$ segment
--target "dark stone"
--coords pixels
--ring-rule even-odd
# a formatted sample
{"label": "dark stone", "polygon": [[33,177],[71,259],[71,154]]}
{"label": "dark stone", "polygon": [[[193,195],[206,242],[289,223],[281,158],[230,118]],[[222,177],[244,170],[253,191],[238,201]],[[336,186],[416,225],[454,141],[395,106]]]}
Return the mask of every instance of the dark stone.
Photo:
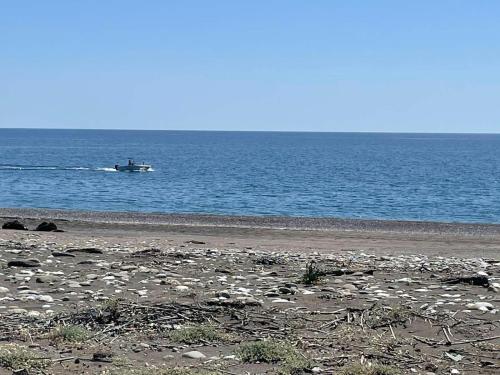
{"label": "dark stone", "polygon": [[58,229],[56,225],[52,222],[41,222],[43,223],[39,224],[35,230],[38,231],[57,231]]}
{"label": "dark stone", "polygon": [[103,254],[103,252],[101,249],[95,248],[74,248],[72,249],[68,249],[67,252],[70,253],[79,252],[89,254]]}
{"label": "dark stone", "polygon": [[17,220],[15,220],[6,222],[2,225],[2,229],[21,230],[29,230],[22,223]]}
{"label": "dark stone", "polygon": [[205,242],[196,240],[188,240],[190,241],[186,241],[185,243],[190,244],[195,244],[202,245],[206,244]]}
{"label": "dark stone", "polygon": [[88,260],[84,260],[77,263],[79,265],[92,265],[96,263],[96,261],[95,260],[87,259]]}
{"label": "dark stone", "polygon": [[75,257],[75,255],[70,253],[64,252],[54,251],[50,254],[55,257]]}
{"label": "dark stone", "polygon": [[112,362],[113,353],[109,352],[100,351],[98,352],[93,353],[92,360],[98,362]]}
{"label": "dark stone", "polygon": [[9,267],[36,267],[40,266],[40,262],[38,260],[34,259],[30,259],[26,260],[13,260],[8,262],[7,265]]}
{"label": "dark stone", "polygon": [[36,283],[53,283],[59,281],[60,279],[59,277],[51,275],[42,275],[36,278]]}
{"label": "dark stone", "polygon": [[227,269],[221,268],[215,268],[214,272],[219,273],[228,274],[232,274],[232,271]]}

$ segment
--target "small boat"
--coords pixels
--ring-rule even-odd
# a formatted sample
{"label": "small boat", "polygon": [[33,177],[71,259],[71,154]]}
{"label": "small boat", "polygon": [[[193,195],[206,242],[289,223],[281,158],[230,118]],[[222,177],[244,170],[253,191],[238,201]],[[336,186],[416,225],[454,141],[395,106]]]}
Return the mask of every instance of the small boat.
{"label": "small boat", "polygon": [[115,170],[119,171],[132,172],[144,172],[148,171],[152,169],[151,165],[146,164],[142,163],[143,164],[137,164],[131,159],[128,160],[128,165],[122,166],[121,166],[117,164],[115,166]]}

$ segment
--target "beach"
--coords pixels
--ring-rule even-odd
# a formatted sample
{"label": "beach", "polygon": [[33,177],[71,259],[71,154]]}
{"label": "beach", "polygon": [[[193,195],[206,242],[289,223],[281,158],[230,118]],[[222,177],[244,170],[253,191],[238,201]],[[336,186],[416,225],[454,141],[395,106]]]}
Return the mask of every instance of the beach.
{"label": "beach", "polygon": [[[143,370],[165,371],[177,367],[176,374],[215,373],[223,374],[312,372],[334,374],[379,367],[382,374],[411,373],[426,374],[497,373],[499,365],[500,332],[497,310],[500,300],[500,225],[338,219],[129,213],[0,208],[1,223],[17,219],[31,230],[0,230],[0,307],[2,344],[13,345],[13,352],[26,348],[37,359],[27,373],[141,374]],[[43,221],[54,222],[62,232],[33,231]],[[271,351],[277,358],[257,360],[248,353]],[[256,348],[264,342],[276,348]]]}

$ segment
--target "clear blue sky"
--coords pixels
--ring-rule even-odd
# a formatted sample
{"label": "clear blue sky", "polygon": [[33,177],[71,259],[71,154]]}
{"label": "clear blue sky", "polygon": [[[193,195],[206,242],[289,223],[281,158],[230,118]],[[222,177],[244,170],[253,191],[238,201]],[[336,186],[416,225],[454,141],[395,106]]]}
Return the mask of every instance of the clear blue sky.
{"label": "clear blue sky", "polygon": [[258,130],[467,132],[500,132],[500,1],[468,0],[395,1],[345,0],[240,0],[163,0],[59,0],[0,0],[0,127]]}

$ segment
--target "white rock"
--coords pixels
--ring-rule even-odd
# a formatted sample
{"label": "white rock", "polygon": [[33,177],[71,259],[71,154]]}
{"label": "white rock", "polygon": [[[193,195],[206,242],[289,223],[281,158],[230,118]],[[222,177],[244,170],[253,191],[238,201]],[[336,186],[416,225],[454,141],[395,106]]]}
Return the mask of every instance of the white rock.
{"label": "white rock", "polygon": [[2,294],[9,293],[9,289],[4,287],[0,287],[0,294]]}
{"label": "white rock", "polygon": [[42,295],[37,298],[41,301],[50,303],[55,301],[54,300],[53,297],[52,297],[49,295]]}
{"label": "white rock", "polygon": [[500,292],[500,283],[490,283],[489,290],[499,293],[497,292]]}
{"label": "white rock", "polygon": [[207,357],[202,353],[198,351],[191,351],[182,354],[182,357],[193,359],[202,359]]}
{"label": "white rock", "polygon": [[397,281],[395,282],[401,283],[405,283],[409,284],[415,282],[410,278],[402,278],[394,281]]}
{"label": "white rock", "polygon": [[476,302],[474,303],[470,303],[465,306],[469,309],[476,310],[486,312],[490,310],[493,310],[494,306],[490,303],[486,302]]}

